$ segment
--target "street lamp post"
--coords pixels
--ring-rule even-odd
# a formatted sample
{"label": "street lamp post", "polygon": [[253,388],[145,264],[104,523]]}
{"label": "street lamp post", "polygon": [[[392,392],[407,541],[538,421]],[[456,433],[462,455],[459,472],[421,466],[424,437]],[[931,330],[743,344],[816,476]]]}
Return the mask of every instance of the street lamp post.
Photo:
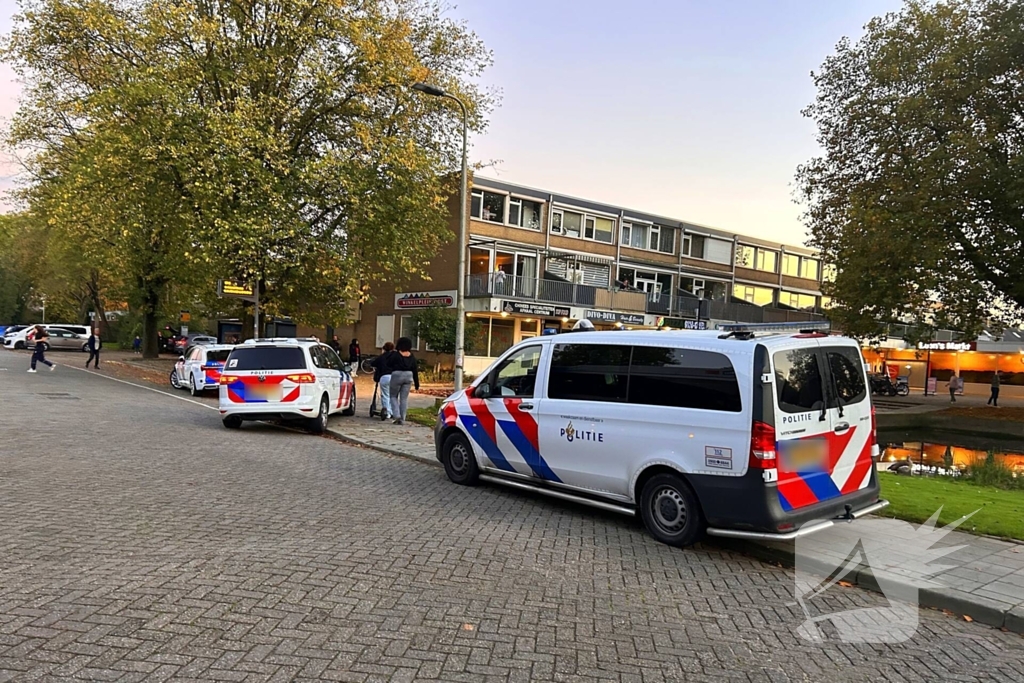
{"label": "street lamp post", "polygon": [[696,329],[700,330],[701,319],[702,311],[702,307],[704,300],[704,291],[702,288],[698,293],[698,302],[696,322]]}
{"label": "street lamp post", "polygon": [[459,224],[458,240],[459,244],[456,296],[457,319],[456,326],[456,347],[454,377],[454,389],[459,392],[463,386],[463,372],[465,337],[465,285],[467,230],[467,195],[468,191],[467,150],[468,113],[465,104],[457,97],[436,86],[420,82],[413,85],[413,89],[430,96],[447,98],[453,100],[459,105],[462,115],[462,149]]}

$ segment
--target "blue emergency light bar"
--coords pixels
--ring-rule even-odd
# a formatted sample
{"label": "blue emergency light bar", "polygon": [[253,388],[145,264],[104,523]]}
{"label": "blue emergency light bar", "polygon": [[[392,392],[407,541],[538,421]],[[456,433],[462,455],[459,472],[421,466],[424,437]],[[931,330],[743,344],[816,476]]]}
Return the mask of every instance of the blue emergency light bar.
{"label": "blue emergency light bar", "polygon": [[722,337],[731,336],[749,338],[757,334],[813,333],[815,332],[826,333],[831,330],[831,323],[827,321],[805,321],[801,322],[771,323],[722,323],[717,326],[717,330],[727,333]]}

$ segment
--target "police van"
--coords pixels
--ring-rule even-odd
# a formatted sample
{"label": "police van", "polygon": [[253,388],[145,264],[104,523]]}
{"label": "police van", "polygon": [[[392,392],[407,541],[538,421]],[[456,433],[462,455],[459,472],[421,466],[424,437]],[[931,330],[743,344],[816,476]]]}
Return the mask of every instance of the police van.
{"label": "police van", "polygon": [[452,395],[441,405],[435,430],[435,452],[451,481],[465,486],[487,481],[628,514],[640,514],[647,529],[658,541],[687,547],[706,534],[724,537],[785,540],[824,529],[841,520],[852,520],[883,508],[874,463],[878,456],[874,416],[863,358],[855,340],[827,334],[820,324],[722,325],[718,331],[590,331],[527,339],[511,348],[465,390]]}

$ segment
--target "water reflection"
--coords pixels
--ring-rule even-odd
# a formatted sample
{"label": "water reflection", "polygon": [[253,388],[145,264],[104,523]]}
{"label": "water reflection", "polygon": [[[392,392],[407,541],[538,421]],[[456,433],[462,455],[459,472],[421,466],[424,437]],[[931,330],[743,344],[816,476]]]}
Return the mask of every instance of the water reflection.
{"label": "water reflection", "polygon": [[[986,458],[988,451],[940,443],[933,443],[925,441],[903,441],[892,443],[882,443],[881,464],[909,460],[916,466],[923,466],[927,468],[944,468],[947,449],[951,452],[954,468],[961,470],[969,466],[977,460]],[[1017,476],[1024,476],[1024,452],[1016,452],[1003,449],[993,449],[997,460],[1009,467]]]}

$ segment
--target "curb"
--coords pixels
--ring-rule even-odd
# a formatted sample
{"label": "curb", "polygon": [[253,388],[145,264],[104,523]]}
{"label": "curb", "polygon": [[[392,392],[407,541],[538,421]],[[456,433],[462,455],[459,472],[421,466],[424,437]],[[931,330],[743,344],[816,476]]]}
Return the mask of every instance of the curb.
{"label": "curb", "polygon": [[[1024,605],[1014,607],[1008,604],[949,587],[923,587],[918,589],[918,603],[919,607],[947,611],[970,617],[974,621],[993,627],[1024,635]],[[794,556],[791,550],[735,539],[715,539],[721,546],[761,560],[772,562],[790,568],[794,567]],[[853,570],[846,578],[853,584],[860,588],[881,594],[874,572],[869,568]],[[827,576],[835,571],[835,567],[811,559],[806,562],[809,567]],[[902,578],[889,576],[886,580],[892,583],[902,583]]]}
{"label": "curb", "polygon": [[334,429],[329,428],[325,433],[339,441],[354,445],[382,452],[399,457],[438,467],[443,466],[436,459],[423,457],[410,453],[390,448],[377,444],[350,436]]}

